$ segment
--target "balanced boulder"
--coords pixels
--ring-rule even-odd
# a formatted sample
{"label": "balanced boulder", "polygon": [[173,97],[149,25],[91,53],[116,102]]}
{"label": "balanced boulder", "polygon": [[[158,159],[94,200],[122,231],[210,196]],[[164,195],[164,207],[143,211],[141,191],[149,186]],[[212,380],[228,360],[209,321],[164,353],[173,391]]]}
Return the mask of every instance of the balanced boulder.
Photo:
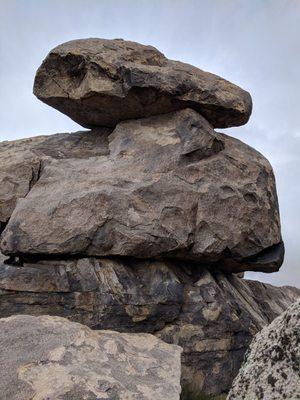
{"label": "balanced boulder", "polygon": [[[120,123],[111,134],[98,140],[94,151],[80,150],[86,142],[77,141],[76,154],[73,148],[59,158],[54,151],[66,141],[66,147],[73,142],[72,136],[56,136],[51,139],[31,139],[34,166],[38,152],[43,161],[36,184],[26,176],[25,187],[33,186],[26,197],[19,200],[2,235],[1,250],[6,255],[97,256],[127,256],[139,258],[171,258],[186,259],[214,265],[219,269],[230,271],[258,270],[271,272],[278,269],[282,262],[283,254],[277,198],[274,178],[271,166],[261,154],[238,140],[216,132],[204,118],[193,110],[185,109],[174,113]],[[7,160],[6,151],[12,147],[6,144],[2,150]],[[24,143],[24,156],[28,154],[28,142]],[[41,157],[41,147],[47,157]],[[21,179],[18,175],[14,178],[18,183]],[[75,138],[80,138],[82,134],[75,134]],[[9,196],[15,198],[19,192]],[[10,166],[6,160],[6,170]]]}
{"label": "balanced boulder", "polygon": [[235,85],[217,76],[181,62],[168,60],[165,56],[152,46],[145,46],[138,43],[118,39],[114,40],[98,39],[84,39],[67,42],[52,50],[46,58],[37,72],[34,85],[34,93],[40,100],[62,112],[84,127],[103,126],[108,126],[112,127],[122,120],[146,117],[169,112],[189,107],[198,111],[215,127],[222,128],[241,125],[247,122],[251,114],[252,104],[250,94]]}
{"label": "balanced boulder", "polygon": [[148,334],[126,334],[110,331],[93,331],[82,325],[74,323],[62,318],[46,316],[36,317],[28,316],[15,316],[0,320],[0,387],[1,399],[14,400],[49,399],[74,400],[82,399],[89,400],[106,399],[151,400],[156,399],[179,400],[180,390],[180,347],[167,344],[153,336]]}

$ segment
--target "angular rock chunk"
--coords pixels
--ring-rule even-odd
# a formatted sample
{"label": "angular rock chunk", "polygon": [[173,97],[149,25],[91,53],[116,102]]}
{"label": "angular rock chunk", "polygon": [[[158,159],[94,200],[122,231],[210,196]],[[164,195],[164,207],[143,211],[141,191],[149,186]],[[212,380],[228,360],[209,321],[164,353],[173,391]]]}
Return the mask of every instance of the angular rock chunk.
{"label": "angular rock chunk", "polygon": [[48,136],[41,136],[13,141],[5,141],[0,143],[0,234],[16,205],[18,199],[26,196],[38,179],[41,172],[43,160],[50,157],[55,159],[72,158],[84,158],[109,154],[107,137],[111,130],[106,128],[99,128],[91,132],[79,132],[71,134],[65,133]]}
{"label": "angular rock chunk", "polygon": [[300,300],[292,305],[281,315],[259,333],[255,337],[252,342],[246,359],[240,370],[238,375],[234,381],[233,386],[228,396],[228,400],[241,400],[264,399],[280,400],[285,399],[300,399]]}
{"label": "angular rock chunk", "polygon": [[189,107],[199,112],[215,127],[222,128],[241,125],[247,122],[251,114],[252,104],[250,94],[235,85],[217,76],[181,62],[169,60],[154,47],[119,39],[114,40],[98,39],[84,39],[67,42],[53,49],[43,62],[37,72],[34,85],[34,93],[40,100],[62,112],[84,127],[103,126],[114,126],[122,120],[146,117],[153,115],[161,114]]}
{"label": "angular rock chunk", "polygon": [[1,369],[0,384],[0,390],[3,399],[17,400],[46,399],[77,400],[115,399],[150,400],[156,399],[179,400],[180,390],[180,347],[167,344],[149,334],[128,334],[109,331],[92,331],[87,327],[58,317],[46,316],[37,317],[17,315],[0,321],[0,365]]}
{"label": "angular rock chunk", "polygon": [[7,317],[16,313],[36,315],[47,314],[62,316],[88,325],[94,329],[110,329],[126,332],[144,332],[153,333],[169,343],[179,344],[183,348],[182,361],[182,384],[192,384],[205,392],[217,394],[227,392],[242,363],[244,355],[253,336],[282,312],[300,296],[300,290],[292,287],[276,287],[259,282],[245,280],[232,275],[206,271],[202,266],[179,261],[157,261],[128,259],[124,260],[87,258],[75,260],[40,260],[36,262],[25,262],[21,265],[0,264],[0,317]]}
{"label": "angular rock chunk", "polygon": [[259,270],[272,272],[279,268],[283,258],[278,207],[274,177],[271,166],[261,154],[236,139],[215,132],[206,120],[193,110],[186,109],[175,113],[120,123],[109,137],[109,155],[100,157],[57,159],[49,158],[45,160],[40,178],[26,197],[19,201],[2,235],[1,250],[7,255],[48,255],[129,256],[139,258],[174,258],[198,261],[229,271]]}

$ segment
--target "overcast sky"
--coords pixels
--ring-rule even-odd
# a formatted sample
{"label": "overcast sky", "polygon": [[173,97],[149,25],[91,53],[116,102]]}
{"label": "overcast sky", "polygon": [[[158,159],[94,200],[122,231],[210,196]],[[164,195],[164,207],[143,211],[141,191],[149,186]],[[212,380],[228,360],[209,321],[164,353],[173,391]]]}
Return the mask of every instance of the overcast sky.
{"label": "overcast sky", "polygon": [[169,58],[183,61],[217,74],[239,85],[251,93],[254,105],[252,117],[246,126],[225,130],[230,134],[253,146],[270,160],[275,170],[281,215],[283,237],[286,245],[286,255],[284,265],[277,274],[260,274],[248,273],[246,276],[279,285],[287,284],[300,286],[300,268],[298,260],[300,253],[300,155],[300,0],[100,0],[0,0],[0,141],[37,135],[80,130],[81,128],[66,116],[38,101],[32,94],[33,81],[36,70],[47,53],[58,44],[72,39],[92,37],[109,38],[123,38],[155,46]]}

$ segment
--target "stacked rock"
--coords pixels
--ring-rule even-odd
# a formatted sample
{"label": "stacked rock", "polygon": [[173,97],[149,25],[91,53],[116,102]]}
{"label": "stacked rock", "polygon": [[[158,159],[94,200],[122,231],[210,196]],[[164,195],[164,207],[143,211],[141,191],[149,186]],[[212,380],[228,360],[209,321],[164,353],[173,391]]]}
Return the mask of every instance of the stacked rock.
{"label": "stacked rock", "polygon": [[296,299],[300,292],[294,288],[282,289],[243,280],[232,274],[249,270],[269,272],[278,271],[284,258],[275,181],[270,163],[259,153],[239,140],[213,130],[245,124],[251,116],[251,96],[235,85],[217,76],[180,62],[169,60],[153,47],[121,40],[88,39],[68,42],[51,51],[37,72],[33,91],[40,100],[64,113],[90,131],[37,137],[1,144],[0,195],[1,250],[3,254],[0,272],[0,313],[2,317],[18,313],[60,315],[86,324],[93,328],[107,328],[127,332],[133,331],[154,333],[165,340],[183,346],[183,383],[192,382],[207,392],[220,393],[228,390],[241,362],[251,337]]}

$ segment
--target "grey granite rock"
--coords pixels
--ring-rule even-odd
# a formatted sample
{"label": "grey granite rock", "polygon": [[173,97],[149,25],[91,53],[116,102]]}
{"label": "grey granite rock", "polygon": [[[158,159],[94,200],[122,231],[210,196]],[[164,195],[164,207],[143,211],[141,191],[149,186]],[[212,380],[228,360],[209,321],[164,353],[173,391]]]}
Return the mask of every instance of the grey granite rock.
{"label": "grey granite rock", "polygon": [[148,334],[128,334],[111,331],[94,331],[80,324],[72,322],[62,318],[50,316],[24,316],[19,315],[0,320],[0,391],[2,400],[96,400],[100,399],[149,400],[179,400],[180,390],[180,347],[167,344],[153,336]]}
{"label": "grey granite rock", "polygon": [[246,359],[233,383],[232,388],[228,396],[228,400],[281,400],[285,399],[292,400],[300,399],[300,299],[292,305],[282,314],[255,336],[250,346]]}
{"label": "grey granite rock", "polygon": [[199,112],[215,127],[222,128],[241,125],[247,122],[251,113],[252,105],[250,94],[235,85],[217,76],[181,62],[169,60],[153,46],[145,46],[138,43],[121,40],[91,39],[69,41],[53,49],[48,55],[37,72],[34,85],[34,93],[40,100],[64,113],[83,126],[87,127],[98,126],[114,126],[122,120],[146,117],[153,115],[161,114],[189,107]]}

